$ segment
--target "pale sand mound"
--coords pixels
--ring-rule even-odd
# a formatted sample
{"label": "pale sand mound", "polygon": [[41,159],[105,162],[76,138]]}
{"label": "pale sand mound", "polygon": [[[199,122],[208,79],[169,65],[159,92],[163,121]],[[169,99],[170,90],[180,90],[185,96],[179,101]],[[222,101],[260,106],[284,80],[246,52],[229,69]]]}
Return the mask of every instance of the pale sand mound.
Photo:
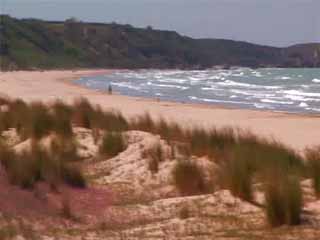
{"label": "pale sand mound", "polygon": [[[90,166],[89,173],[96,184],[107,185],[117,185],[123,188],[127,187],[139,194],[150,191],[150,195],[165,194],[173,194],[174,188],[172,185],[172,170],[177,162],[177,158],[187,159],[177,153],[174,160],[171,155],[172,148],[167,143],[158,136],[153,135],[149,133],[138,131],[130,131],[125,133],[128,144],[127,149],[114,158],[102,160]],[[149,165],[150,159],[147,154],[143,153],[159,143],[163,152],[164,160],[159,163],[159,170],[154,173],[150,170]],[[215,166],[213,163],[206,158],[199,158],[196,162],[204,171],[208,179]]]}

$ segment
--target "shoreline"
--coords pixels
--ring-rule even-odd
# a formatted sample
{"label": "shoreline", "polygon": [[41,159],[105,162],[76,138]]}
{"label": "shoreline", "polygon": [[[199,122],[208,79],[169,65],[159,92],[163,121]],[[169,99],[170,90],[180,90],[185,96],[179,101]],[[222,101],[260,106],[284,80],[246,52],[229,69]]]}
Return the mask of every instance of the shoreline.
{"label": "shoreline", "polygon": [[208,129],[214,127],[220,128],[228,126],[250,131],[259,136],[275,139],[299,151],[307,147],[315,145],[320,145],[320,131],[315,131],[320,128],[320,115],[287,113],[259,110],[244,109],[224,107],[211,104],[183,103],[166,101],[147,98],[126,96],[117,94],[109,95],[106,92],[90,89],[75,83],[75,81],[84,76],[103,74],[110,73],[114,69],[96,69],[94,70],[58,71],[57,70],[40,72],[38,71],[30,72],[26,71],[8,72],[0,73],[0,94],[4,94],[12,98],[21,98],[27,101],[41,101],[48,102],[59,99],[69,103],[73,102],[75,98],[84,97],[94,104],[98,104],[104,109],[108,110],[113,109],[120,111],[126,117],[130,118],[147,112],[155,119],[162,117],[187,127],[194,126],[200,126]]}
{"label": "shoreline", "polygon": [[[158,98],[135,96],[125,95],[118,92],[113,91],[112,95],[119,96],[133,100],[139,101],[164,103],[171,104],[178,104],[186,106],[201,108],[217,109],[234,110],[240,110],[256,112],[274,113],[276,114],[291,115],[304,117],[319,118],[320,121],[320,113],[312,113],[294,112],[278,111],[266,109],[241,108],[225,104],[203,103],[197,103],[190,101],[183,102],[179,101],[175,101],[165,100]],[[89,90],[102,93],[103,94],[108,94],[105,91],[86,87],[80,84],[76,83],[81,77],[87,77],[100,75],[104,70],[99,70],[102,72],[93,73],[88,74],[90,75],[80,74],[78,78],[63,79],[64,82],[73,86],[78,87]],[[105,70],[106,74],[111,73],[113,71],[120,71],[122,70],[127,71],[127,69],[113,69],[111,70]],[[131,71],[136,71],[134,70],[128,70]]]}

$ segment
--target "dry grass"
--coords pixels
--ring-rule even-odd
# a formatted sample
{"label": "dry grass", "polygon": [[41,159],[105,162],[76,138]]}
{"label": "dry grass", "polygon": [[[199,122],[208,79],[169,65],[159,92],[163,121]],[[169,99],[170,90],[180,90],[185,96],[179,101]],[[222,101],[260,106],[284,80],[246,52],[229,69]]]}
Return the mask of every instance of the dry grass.
{"label": "dry grass", "polygon": [[267,179],[265,190],[266,209],[266,213],[267,219],[270,225],[274,227],[280,226],[285,224],[290,225],[297,225],[301,223],[301,216],[303,204],[302,197],[302,192],[298,176],[291,176],[287,173],[280,170],[277,171],[273,170],[269,175],[269,179]]}
{"label": "dry grass", "polygon": [[176,187],[182,195],[186,196],[207,193],[209,189],[208,188],[208,183],[207,183],[203,172],[201,168],[195,163],[190,160],[181,161],[183,160],[179,161],[178,161],[172,172],[172,175],[174,183]]}
{"label": "dry grass", "polygon": [[320,147],[316,147],[314,148],[310,148],[306,150],[305,154],[307,161],[308,169],[308,173],[311,178],[313,182],[313,186],[315,194],[316,194],[317,198],[320,198]]}
{"label": "dry grass", "polygon": [[165,159],[165,155],[160,142],[159,142],[149,147],[151,148],[146,149],[144,153],[143,153],[148,160],[148,166],[149,170],[153,173],[157,173],[159,170],[159,163],[164,161]]}
{"label": "dry grass", "polygon": [[21,186],[23,188],[33,188],[34,184],[39,181],[46,181],[52,186],[57,187],[59,183],[64,182],[70,185],[78,187],[86,187],[86,181],[81,170],[77,168],[74,164],[70,163],[63,157],[64,153],[59,152],[57,149],[48,151],[42,147],[36,142],[34,142],[30,150],[27,150],[21,153],[16,153],[4,145],[1,146],[0,151],[0,161],[6,170],[10,181],[13,184]]}
{"label": "dry grass", "polygon": [[123,137],[121,132],[106,132],[104,136],[103,137],[102,142],[99,148],[99,150],[100,154],[106,157],[110,158],[115,156],[122,152],[126,149],[126,144]]}
{"label": "dry grass", "polygon": [[[220,179],[222,184],[231,190],[233,194],[247,201],[253,201],[252,184],[256,182],[266,183],[267,215],[271,225],[292,224],[299,224],[302,201],[297,178],[305,176],[306,168],[303,158],[293,150],[275,141],[260,138],[246,131],[232,128],[228,128],[207,130],[202,128],[184,128],[176,123],[169,122],[162,118],[156,121],[147,113],[130,120],[125,119],[119,112],[111,111],[103,111],[100,107],[91,105],[88,100],[80,98],[71,106],[58,101],[50,106],[39,103],[27,104],[21,100],[9,101],[3,101],[8,107],[8,112],[0,112],[0,131],[15,127],[22,139],[33,138],[35,143],[40,139],[52,133],[58,136],[58,140],[52,144],[50,151],[43,150],[36,143],[30,151],[23,154],[16,154],[3,144],[0,147],[0,161],[7,171],[13,183],[26,187],[31,187],[36,181],[46,181],[54,186],[63,181],[73,186],[85,187],[86,182],[78,163],[79,159],[76,153],[76,146],[73,141],[72,125],[92,129],[96,136],[95,139],[100,139],[99,132],[105,132],[100,147],[100,154],[112,158],[127,148],[122,132],[128,130],[140,130],[159,135],[172,147],[172,158],[176,157],[175,149],[179,150],[178,154],[184,154],[186,159],[191,159],[192,156],[207,156],[220,167],[222,174]],[[194,161],[179,161],[173,171],[172,175],[177,188],[184,195],[202,194],[208,191],[208,185],[202,171]],[[305,153],[308,164],[309,173],[313,180],[315,191],[319,197],[320,187],[320,149],[310,149]],[[149,170],[155,174],[159,169],[159,163],[165,159],[160,143],[145,153],[149,161]],[[271,180],[275,178],[270,174],[277,172],[286,173],[287,178],[275,176],[280,179],[275,186]]]}

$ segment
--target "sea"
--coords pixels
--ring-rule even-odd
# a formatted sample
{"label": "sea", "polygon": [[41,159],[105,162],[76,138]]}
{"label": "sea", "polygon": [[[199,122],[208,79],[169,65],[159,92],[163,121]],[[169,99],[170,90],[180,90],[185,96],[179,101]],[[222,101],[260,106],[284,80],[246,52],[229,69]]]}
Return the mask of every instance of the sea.
{"label": "sea", "polygon": [[299,69],[271,68],[256,69],[244,68],[235,68],[227,70],[198,70],[194,71],[178,70],[137,70],[133,71],[125,70],[116,70],[110,74],[83,77],[77,81],[78,84],[90,88],[105,91],[111,86],[113,91],[124,95],[151,98],[161,100],[189,103],[209,104],[246,109],[254,109],[294,113],[303,113],[320,114],[320,69],[312,68]]}

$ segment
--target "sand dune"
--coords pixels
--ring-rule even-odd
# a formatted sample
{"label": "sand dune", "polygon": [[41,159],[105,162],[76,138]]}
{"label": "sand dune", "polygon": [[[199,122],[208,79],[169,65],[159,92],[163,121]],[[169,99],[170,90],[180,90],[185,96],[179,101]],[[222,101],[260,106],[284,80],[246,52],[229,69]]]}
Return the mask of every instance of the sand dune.
{"label": "sand dune", "polygon": [[138,98],[116,95],[109,95],[105,93],[88,89],[75,85],[72,80],[91,74],[108,73],[110,70],[83,70],[79,71],[51,71],[39,72],[35,71],[29,72],[23,71],[0,73],[0,95],[8,96],[14,98],[21,98],[27,101],[39,100],[48,102],[58,98],[65,101],[70,102],[79,97],[86,97],[93,103],[99,104],[106,109],[116,109],[121,111],[125,116],[130,117],[148,112],[154,117],[165,117],[166,119],[178,122],[187,126],[199,125],[209,128],[213,126],[221,127],[226,126],[233,126],[248,129],[259,135],[267,137],[272,137],[282,142],[299,150],[301,150],[308,146],[316,145],[320,145],[320,116],[316,116],[289,114],[261,111],[222,108],[210,105],[204,105],[177,103]]}

